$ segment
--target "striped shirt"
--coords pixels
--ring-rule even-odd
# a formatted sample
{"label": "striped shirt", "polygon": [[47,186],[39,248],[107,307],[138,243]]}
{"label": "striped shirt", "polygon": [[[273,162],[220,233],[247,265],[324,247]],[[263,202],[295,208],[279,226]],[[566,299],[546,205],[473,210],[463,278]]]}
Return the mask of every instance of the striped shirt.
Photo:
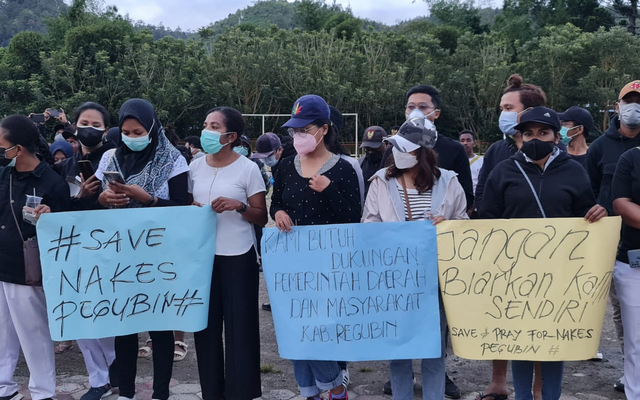
{"label": "striped shirt", "polygon": [[[418,193],[417,189],[411,189],[407,188],[407,194],[408,198],[413,220],[425,220],[425,212],[431,210],[432,191],[431,189],[421,194]],[[399,193],[402,200],[405,212],[405,220],[409,221],[409,214],[407,210],[403,188],[398,186]]]}

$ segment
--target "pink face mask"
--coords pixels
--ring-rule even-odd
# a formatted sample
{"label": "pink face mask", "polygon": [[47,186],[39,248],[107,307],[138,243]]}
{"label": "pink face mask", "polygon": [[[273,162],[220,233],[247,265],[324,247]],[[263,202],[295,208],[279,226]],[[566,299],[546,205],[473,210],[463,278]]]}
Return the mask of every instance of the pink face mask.
{"label": "pink face mask", "polygon": [[321,129],[317,129],[316,133],[313,135],[308,134],[304,137],[298,134],[294,134],[294,147],[299,155],[303,155],[308,154],[314,151],[317,146],[316,136]]}

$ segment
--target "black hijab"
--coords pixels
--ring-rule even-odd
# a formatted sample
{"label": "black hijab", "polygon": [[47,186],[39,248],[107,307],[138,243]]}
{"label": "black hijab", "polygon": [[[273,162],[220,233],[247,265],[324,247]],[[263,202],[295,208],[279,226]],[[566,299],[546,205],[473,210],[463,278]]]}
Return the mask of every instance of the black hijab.
{"label": "black hijab", "polygon": [[124,179],[126,180],[131,176],[139,173],[153,160],[160,143],[159,136],[163,136],[161,124],[156,115],[153,105],[145,99],[130,99],[123,104],[119,113],[119,125],[120,131],[125,120],[132,118],[136,119],[149,133],[150,144],[144,150],[136,152],[129,149],[122,140],[118,143],[115,155]]}

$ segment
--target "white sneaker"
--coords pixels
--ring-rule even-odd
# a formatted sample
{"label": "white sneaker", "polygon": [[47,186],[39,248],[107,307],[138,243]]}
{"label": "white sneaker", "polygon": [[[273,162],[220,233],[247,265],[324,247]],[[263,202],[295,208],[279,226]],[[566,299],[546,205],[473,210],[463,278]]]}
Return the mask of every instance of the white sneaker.
{"label": "white sneaker", "polygon": [[603,359],[603,353],[598,350],[598,351],[594,357],[589,360],[591,361],[602,361]]}
{"label": "white sneaker", "polygon": [[346,388],[347,388],[350,382],[350,376],[348,368],[343,370],[342,371],[343,378],[342,385]]}

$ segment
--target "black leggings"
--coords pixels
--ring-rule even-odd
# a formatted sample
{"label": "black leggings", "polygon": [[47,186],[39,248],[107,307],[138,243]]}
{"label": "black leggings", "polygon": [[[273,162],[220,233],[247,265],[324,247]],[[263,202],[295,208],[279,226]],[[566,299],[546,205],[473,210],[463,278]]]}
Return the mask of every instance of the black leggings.
{"label": "black leggings", "polygon": [[[149,332],[152,340],[154,376],[153,383],[153,399],[166,400],[169,398],[169,387],[172,375],[172,371],[174,354],[174,338],[173,331],[157,331],[153,332]],[[131,399],[135,394],[135,380],[137,371],[138,351],[138,334],[116,337],[115,344],[116,359],[118,360],[118,380],[120,396]]]}
{"label": "black leggings", "polygon": [[[215,256],[209,310],[208,328],[195,334],[195,340],[199,374],[203,400],[248,400],[261,397],[259,318],[258,303],[259,275],[256,265],[256,253],[254,248],[240,256]],[[225,347],[222,339],[224,325]]]}

